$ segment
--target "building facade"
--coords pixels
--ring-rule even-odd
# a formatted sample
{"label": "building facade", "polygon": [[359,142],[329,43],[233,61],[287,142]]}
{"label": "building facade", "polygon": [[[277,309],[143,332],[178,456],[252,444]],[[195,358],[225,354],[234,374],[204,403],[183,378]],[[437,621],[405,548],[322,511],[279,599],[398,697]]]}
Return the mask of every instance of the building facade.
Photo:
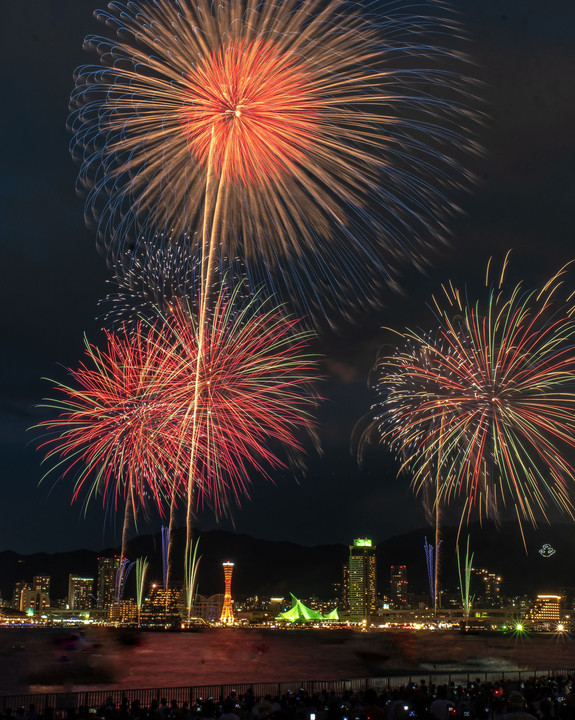
{"label": "building facade", "polygon": [[477,580],[477,586],[475,591],[476,599],[476,605],[486,608],[496,608],[501,607],[503,601],[501,591],[502,577],[486,569],[475,569],[474,567],[473,572]]}
{"label": "building facade", "polygon": [[408,586],[406,565],[392,565],[390,568],[390,599],[392,606],[396,609],[403,609],[407,608],[408,602],[407,598]]}
{"label": "building facade", "polygon": [[181,625],[182,616],[184,613],[184,589],[178,586],[173,586],[166,589],[162,584],[152,584],[149,590],[149,594],[144,600],[140,615],[140,625],[148,627],[168,627],[175,628]]}
{"label": "building facade", "polygon": [[96,591],[96,598],[98,606],[101,610],[109,610],[110,606],[116,601],[116,596],[117,576],[120,563],[120,558],[116,556],[111,557],[102,557],[98,558],[98,575]]}
{"label": "building facade", "polygon": [[376,578],[376,547],[372,545],[372,541],[365,538],[357,538],[349,548],[348,574],[349,594],[349,616],[351,620],[356,621],[366,620],[370,616],[375,614],[377,609]]}
{"label": "building facade", "polygon": [[561,621],[561,596],[557,595],[539,594],[536,598],[526,616],[526,621],[531,624],[534,629],[552,631],[556,630]]}
{"label": "building facade", "polygon": [[69,577],[67,605],[70,610],[79,611],[91,609],[92,604],[92,593],[94,582],[94,578],[86,578],[70,573]]}

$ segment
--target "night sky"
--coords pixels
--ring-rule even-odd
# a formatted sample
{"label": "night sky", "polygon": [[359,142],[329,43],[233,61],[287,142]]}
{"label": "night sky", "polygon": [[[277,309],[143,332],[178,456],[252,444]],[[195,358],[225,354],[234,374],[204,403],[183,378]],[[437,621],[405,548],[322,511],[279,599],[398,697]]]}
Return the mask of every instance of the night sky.
{"label": "night sky", "polygon": [[[380,327],[431,326],[434,322],[425,301],[450,277],[461,286],[467,281],[472,292],[482,287],[485,266],[490,256],[500,259],[512,248],[510,278],[538,284],[575,255],[575,7],[572,0],[560,0],[544,5],[538,0],[459,0],[460,19],[472,39],[469,50],[475,60],[486,121],[477,134],[485,154],[467,162],[480,181],[470,193],[453,199],[463,207],[464,214],[451,223],[452,243],[438,254],[426,277],[406,268],[401,283],[404,293],[382,292],[380,313],[365,312],[356,323],[322,339],[325,402],[319,412],[323,457],[309,456],[308,475],[297,482],[289,473],[277,476],[276,483],[255,482],[250,500],[219,526],[271,540],[290,540],[308,544],[346,542],[359,535],[381,539],[426,525],[419,501],[412,498],[406,478],[396,479],[396,465],[383,449],[373,449],[361,470],[350,450],[350,434],[355,423],[370,407],[367,376],[379,348],[392,337]],[[43,472],[29,428],[44,416],[36,405],[52,391],[43,377],[66,381],[65,366],[75,367],[82,354],[83,334],[98,342],[97,301],[107,293],[108,272],[96,249],[94,234],[83,225],[83,201],[75,192],[76,167],[69,156],[66,122],[75,66],[95,60],[81,49],[85,34],[104,32],[92,15],[96,0],[36,0],[32,3],[12,2],[3,5],[2,75],[1,256],[2,329],[0,439],[1,445],[0,506],[0,548],[26,553],[84,548],[100,549],[119,542],[118,523],[95,502],[84,517],[80,503],[70,507],[71,486],[49,479],[39,486]],[[216,527],[216,520],[207,511],[199,520],[201,529]],[[156,517],[140,526],[141,533],[159,528],[160,521]]]}

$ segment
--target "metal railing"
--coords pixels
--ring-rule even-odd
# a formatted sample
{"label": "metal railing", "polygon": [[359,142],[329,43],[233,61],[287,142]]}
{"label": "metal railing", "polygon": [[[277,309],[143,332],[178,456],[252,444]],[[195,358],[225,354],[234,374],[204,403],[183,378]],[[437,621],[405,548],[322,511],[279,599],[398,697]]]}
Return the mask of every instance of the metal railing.
{"label": "metal railing", "polygon": [[295,694],[301,691],[311,695],[322,690],[333,691],[340,694],[346,691],[358,692],[371,688],[378,690],[401,687],[424,680],[429,685],[447,684],[453,682],[457,685],[477,680],[481,682],[520,681],[532,678],[575,676],[575,669],[549,669],[545,670],[479,671],[459,671],[415,672],[405,675],[393,675],[342,680],[326,680],[283,682],[235,683],[162,688],[89,690],[79,692],[20,694],[0,696],[0,712],[4,713],[8,709],[15,711],[23,706],[26,710],[33,703],[39,713],[48,710],[55,719],[66,717],[70,710],[84,714],[93,713],[110,704],[117,707],[126,699],[128,704],[137,699],[142,706],[149,706],[153,700],[159,701],[164,697],[169,704],[174,699],[180,706],[186,701],[190,707],[199,700],[212,699],[217,702],[223,700],[233,692],[239,697],[251,689],[255,697],[280,696],[290,691]]}

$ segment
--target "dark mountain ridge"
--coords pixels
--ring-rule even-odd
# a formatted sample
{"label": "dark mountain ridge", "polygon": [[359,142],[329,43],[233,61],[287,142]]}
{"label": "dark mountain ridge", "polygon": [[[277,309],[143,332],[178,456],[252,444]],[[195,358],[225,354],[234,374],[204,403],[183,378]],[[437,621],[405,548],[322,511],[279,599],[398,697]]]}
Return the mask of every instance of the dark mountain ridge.
{"label": "dark mountain ridge", "polygon": [[[286,596],[291,592],[300,597],[315,595],[325,599],[334,597],[333,584],[342,582],[342,569],[349,552],[347,545],[337,544],[308,547],[291,542],[276,542],[218,530],[198,533],[200,556],[198,591],[207,595],[223,591],[222,561],[234,561],[233,591],[236,598],[243,595]],[[518,525],[506,524],[500,527],[472,525],[461,532],[459,543],[462,559],[468,533],[474,568],[485,568],[502,576],[504,595],[545,592],[555,592],[564,587],[575,586],[575,525],[553,525],[537,529],[524,528],[525,543]],[[98,552],[80,550],[52,554],[42,553],[23,555],[10,551],[0,552],[0,591],[4,599],[10,599],[16,581],[31,581],[34,575],[51,575],[51,598],[66,598],[69,573],[96,578],[98,557],[119,554],[119,548],[109,548]],[[410,592],[426,593],[428,588],[424,538],[433,543],[434,529],[426,528],[377,542],[378,589],[383,595],[389,588],[389,565],[406,564]],[[128,558],[147,556],[149,561],[148,580],[161,582],[162,574],[161,534],[134,537],[128,544]],[[443,528],[440,551],[441,583],[445,589],[457,590],[458,582],[456,552],[458,528]],[[179,529],[174,534],[172,576],[176,581],[181,575],[186,531]],[[128,580],[128,594],[132,590]]]}

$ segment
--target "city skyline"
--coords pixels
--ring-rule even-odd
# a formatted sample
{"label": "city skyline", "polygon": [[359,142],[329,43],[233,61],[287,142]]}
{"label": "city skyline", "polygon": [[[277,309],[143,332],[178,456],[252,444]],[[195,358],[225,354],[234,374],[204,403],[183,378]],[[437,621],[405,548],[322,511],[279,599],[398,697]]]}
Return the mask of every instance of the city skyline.
{"label": "city skyline", "polygon": [[[465,607],[461,588],[442,588],[437,608],[429,592],[421,594],[409,587],[407,564],[388,564],[378,572],[374,545],[369,538],[355,538],[349,548],[349,559],[343,566],[343,583],[334,583],[328,594],[307,593],[303,600],[290,593],[266,597],[256,585],[238,596],[232,590],[232,576],[235,563],[229,560],[217,564],[223,569],[223,587],[212,588],[212,595],[196,593],[189,605],[183,584],[176,581],[169,587],[138,574],[136,561],[135,594],[126,582],[130,572],[121,563],[118,555],[97,557],[95,577],[82,577],[70,572],[66,597],[50,596],[51,575],[35,575],[31,581],[17,579],[10,599],[0,601],[0,624],[95,624],[162,629],[192,629],[207,624],[229,626],[245,625],[288,627],[303,623],[387,628],[404,626],[419,629],[430,626],[446,629],[455,627],[522,632],[529,629],[564,633],[572,630],[575,607],[575,586],[561,586],[553,592],[531,592],[521,595],[503,590],[504,578],[486,567],[472,567],[471,604]],[[389,587],[382,577],[389,573],[391,581]]]}
{"label": "city skyline", "polygon": [[[349,572],[350,548],[361,553],[354,574],[365,585],[361,556],[364,550],[370,552],[375,546],[355,547],[356,538],[346,544],[312,547],[282,542],[264,541],[220,531],[211,531],[200,535],[201,558],[196,579],[196,592],[207,595],[223,591],[222,565],[233,555],[236,566],[233,584],[233,597],[260,594],[274,596],[293,594],[303,599],[313,596],[324,598],[339,597],[338,608],[349,610],[350,576]],[[470,546],[473,557],[470,592],[488,607],[501,592],[508,596],[554,593],[563,588],[575,587],[566,559],[572,554],[575,541],[569,524],[550,530],[528,531],[526,537],[529,553],[516,554],[509,549],[521,531],[513,524],[506,524],[496,536],[489,528],[471,527]],[[131,596],[135,591],[137,570],[128,568],[137,558],[146,558],[147,568],[144,584],[163,587],[163,561],[160,550],[160,536],[139,536],[128,544],[128,559],[122,565],[122,583],[118,586],[119,546],[104,553],[81,551],[51,555],[18,556],[8,552],[0,553],[3,572],[0,582],[0,595],[5,599],[12,597],[12,582],[31,583],[34,576],[50,575],[52,596],[64,597],[70,590],[69,574],[81,579],[92,578],[94,604],[101,605],[112,602],[119,591]],[[403,605],[390,579],[399,577],[410,594],[430,598],[422,531],[414,531],[376,544],[376,590],[378,598],[387,597],[393,603]],[[457,527],[445,528],[439,590],[459,596],[460,579],[457,567]],[[172,568],[169,583],[180,589],[184,582],[177,562],[183,551],[183,531],[174,536],[176,565]],[[507,552],[500,552],[502,546],[508,548]]]}
{"label": "city skyline", "polygon": [[[470,0],[458,4],[460,20],[471,40],[468,50],[477,63],[482,108],[488,117],[478,137],[486,156],[468,162],[481,181],[470,193],[452,198],[463,205],[467,215],[452,221],[452,247],[439,251],[426,277],[406,267],[400,293],[382,292],[380,313],[360,312],[355,325],[343,323],[339,332],[327,332],[317,346],[324,355],[322,393],[327,399],[318,411],[324,456],[308,455],[308,476],[297,481],[288,473],[277,473],[275,486],[257,478],[248,500],[221,527],[276,540],[301,539],[303,543],[344,542],[363,534],[380,540],[427,524],[420,500],[412,498],[406,479],[396,479],[397,465],[383,449],[372,448],[361,470],[349,449],[351,432],[374,399],[366,384],[378,348],[393,337],[379,326],[402,329],[406,323],[429,326],[433,319],[425,304],[448,278],[477,289],[482,284],[485,265],[492,254],[499,261],[510,248],[513,279],[535,285],[573,257],[572,172],[575,143],[567,133],[575,117],[575,102],[568,79],[575,73],[574,42],[567,25],[568,3],[545,11],[536,2],[486,4]],[[3,358],[2,467],[0,502],[9,510],[0,530],[0,548],[26,553],[80,548],[105,549],[119,540],[118,524],[95,502],[84,519],[81,504],[70,507],[71,487],[65,482],[37,484],[43,473],[28,428],[44,416],[35,407],[51,391],[43,376],[66,381],[63,366],[75,366],[81,354],[84,330],[92,342],[98,340],[97,301],[106,294],[109,274],[95,248],[93,233],[84,227],[82,201],[74,192],[75,167],[68,155],[65,124],[74,68],[89,59],[81,48],[84,35],[102,30],[90,15],[98,5],[93,0],[42,7],[29,18],[16,4],[8,9],[7,27],[19,28],[7,41],[3,51],[16,62],[17,74],[3,75],[3,85],[10,89],[17,111],[7,118],[10,142],[2,172],[6,203],[4,210],[6,241],[2,257],[5,318],[2,333],[9,346]],[[207,530],[217,525],[208,511],[199,518],[199,526]],[[161,521],[142,522],[142,531],[158,530]]]}

